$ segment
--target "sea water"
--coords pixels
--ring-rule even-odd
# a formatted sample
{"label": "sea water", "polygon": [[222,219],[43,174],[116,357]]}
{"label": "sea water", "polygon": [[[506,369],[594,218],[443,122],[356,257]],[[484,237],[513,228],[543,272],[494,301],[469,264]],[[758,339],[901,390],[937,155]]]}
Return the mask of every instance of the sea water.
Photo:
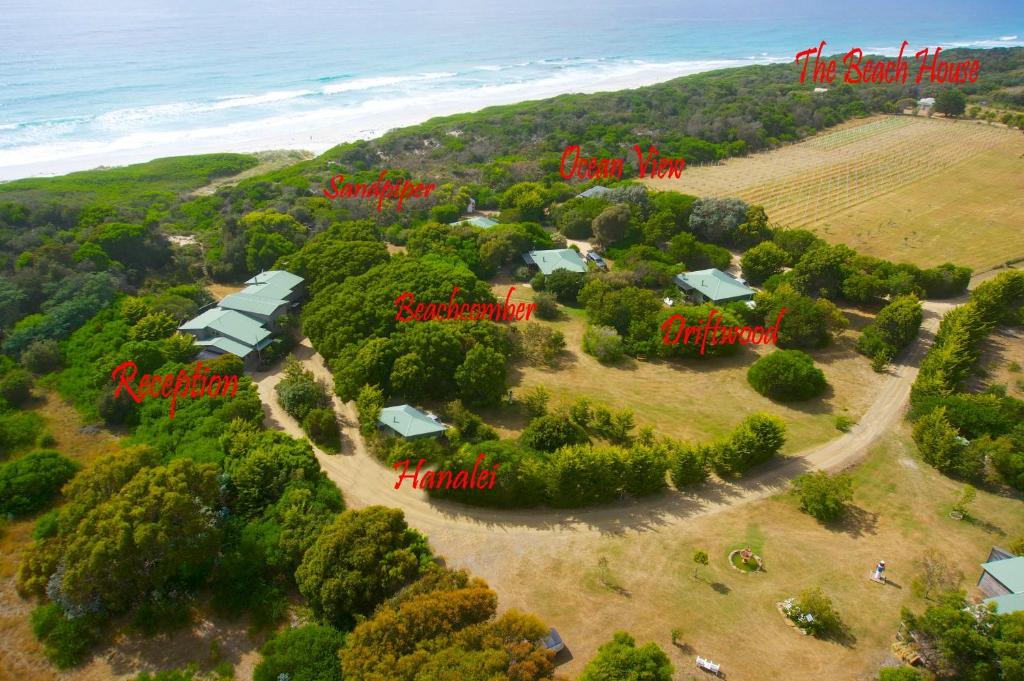
{"label": "sea water", "polygon": [[644,85],[715,68],[793,60],[796,53],[825,39],[835,54],[857,46],[868,52],[894,54],[903,38],[915,46],[1007,46],[1024,44],[1024,3],[1012,1],[970,3],[922,0],[847,2],[699,0],[633,0],[629,2],[518,0],[514,2],[392,0],[386,3],[247,0],[54,0],[44,3],[0,0],[0,179],[140,161],[162,156],[217,151],[293,148],[321,151],[340,142],[376,136],[389,129],[441,115],[570,92],[592,92]]}

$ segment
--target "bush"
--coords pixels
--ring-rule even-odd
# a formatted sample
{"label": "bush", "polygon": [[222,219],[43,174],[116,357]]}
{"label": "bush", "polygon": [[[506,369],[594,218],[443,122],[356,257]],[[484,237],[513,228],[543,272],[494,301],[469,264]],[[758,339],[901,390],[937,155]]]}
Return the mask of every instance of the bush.
{"label": "bush", "polygon": [[666,473],[669,467],[669,461],[666,450],[662,447],[638,444],[626,450],[622,450],[623,482],[624,491],[634,496],[645,496],[657,493],[665,489],[666,485]]}
{"label": "bush", "polygon": [[583,286],[583,280],[584,274],[563,269],[558,269],[547,275],[544,280],[544,291],[553,294],[558,301],[565,304],[574,304],[578,302],[578,295]]}
{"label": "bush", "polygon": [[510,508],[535,506],[545,501],[545,488],[547,476],[545,454],[527,449],[514,440],[483,441],[471,446],[466,445],[443,461],[438,470],[456,473],[461,470],[472,471],[479,455],[483,453],[487,456],[480,465],[486,469],[499,465],[492,489],[446,489],[442,488],[430,490],[431,496],[446,498],[477,505]]}
{"label": "bush", "polygon": [[716,472],[723,477],[739,477],[751,467],[769,460],[778,453],[785,441],[785,427],[781,420],[776,417],[762,413],[756,413],[747,417],[733,432],[728,441],[713,444],[710,458]]}
{"label": "bush", "polygon": [[579,426],[563,415],[546,415],[535,418],[529,423],[520,436],[519,440],[522,445],[529,448],[544,451],[552,452],[565,445],[578,444],[589,442],[586,432]]}
{"label": "bush", "polygon": [[842,474],[831,476],[823,470],[799,475],[793,482],[793,487],[800,500],[801,509],[820,521],[826,522],[835,520],[842,516],[846,509],[846,503],[852,499],[852,480],[848,475]]}
{"label": "bush", "polygon": [[549,327],[536,324],[530,324],[519,334],[523,355],[532,363],[551,367],[555,362],[558,356],[565,349],[565,341],[563,333]]}
{"label": "bush", "polygon": [[883,668],[879,673],[879,681],[924,681],[925,677],[919,672],[911,667],[901,667],[897,668]]}
{"label": "bush", "polygon": [[33,539],[39,541],[56,536],[58,530],[59,514],[59,510],[54,510],[40,516],[37,520],[32,535]]}
{"label": "bush", "polygon": [[743,276],[751,283],[757,285],[762,283],[771,276],[780,272],[789,261],[789,256],[784,250],[771,241],[758,244],[744,253],[741,259],[741,265]]}
{"label": "bush", "polygon": [[36,340],[29,344],[21,356],[21,362],[28,370],[36,374],[44,374],[55,370],[60,367],[62,359],[59,344],[53,340]]}
{"label": "bush", "polygon": [[524,265],[521,265],[514,268],[512,272],[513,277],[516,281],[525,282],[529,282],[532,276],[532,272],[528,266]]}
{"label": "bush", "polygon": [[24,369],[17,367],[10,370],[0,378],[0,396],[11,405],[17,407],[23,405],[31,396],[31,390],[33,385],[33,381],[31,373]]}
{"label": "bush", "polygon": [[34,636],[44,645],[44,653],[51,662],[60,669],[68,669],[78,665],[86,659],[90,649],[97,639],[96,622],[95,617],[86,615],[72,619],[67,618],[57,604],[51,603],[37,608],[31,613],[31,624]]}
{"label": "bush", "polygon": [[601,363],[614,363],[620,361],[624,356],[624,342],[615,329],[605,326],[588,326],[583,337],[583,350],[597,358]]}
{"label": "bush", "polygon": [[302,364],[293,358],[289,358],[285,363],[284,372],[284,377],[275,387],[279,402],[286,412],[300,422],[304,420],[308,413],[314,409],[328,407],[330,402],[325,384],[315,378],[312,372],[303,368]]}
{"label": "bush", "polygon": [[666,440],[663,445],[667,450],[670,463],[670,473],[673,483],[678,490],[686,486],[698,484],[705,481],[708,476],[708,458],[711,451],[709,447],[685,445],[676,441]]}
{"label": "bush", "polygon": [[45,507],[79,468],[75,463],[52,450],[41,450],[30,453],[23,457],[0,467],[0,513],[19,515],[31,513]]}
{"label": "bush", "polygon": [[37,438],[43,427],[42,420],[38,414],[31,412],[14,412],[0,415],[0,455],[5,455],[24,447],[30,446],[36,442]]}
{"label": "bush", "polygon": [[547,414],[547,407],[550,397],[549,391],[541,385],[537,385],[522,395],[521,400],[528,414],[532,417],[539,417]]}
{"label": "bush", "polygon": [[340,449],[340,432],[337,419],[332,408],[317,408],[310,411],[303,420],[302,425],[305,431],[313,442],[326,446],[336,451]]}
{"label": "bush", "polygon": [[456,446],[463,443],[474,443],[498,438],[496,431],[485,423],[480,417],[467,409],[460,400],[455,400],[446,404],[443,413],[446,422],[450,426],[445,436],[451,444]]}
{"label": "bush", "polygon": [[865,327],[857,344],[858,351],[869,357],[881,357],[891,361],[893,357],[916,337],[922,320],[922,307],[916,296],[911,294],[896,297],[880,311],[873,322]]}
{"label": "bush", "polygon": [[823,372],[814,366],[812,358],[804,352],[797,350],[777,350],[755,361],[749,369],[747,375],[748,381],[755,390],[764,396],[782,401],[805,400],[821,395],[828,386]]}
{"label": "bush", "polygon": [[262,659],[255,669],[253,676],[253,681],[280,681],[283,675],[290,681],[342,681],[344,677],[337,653],[344,644],[344,634],[328,626],[310,624],[302,627],[289,629],[267,641],[261,648]]}
{"label": "bush", "polygon": [[384,404],[383,391],[377,386],[364,385],[360,390],[356,399],[356,405],[360,430],[363,435],[371,435],[376,431],[379,417]]}
{"label": "bush", "polygon": [[817,637],[824,637],[842,632],[843,626],[830,598],[825,595],[819,587],[803,591],[795,601],[789,612],[789,616],[800,628]]}
{"label": "bush", "polygon": [[947,475],[955,475],[969,480],[980,478],[984,468],[984,453],[979,450],[969,448],[966,442],[961,439],[957,430],[946,418],[946,407],[939,407],[917,421],[913,430],[913,438],[918,447],[924,461]]}
{"label": "bush", "polygon": [[622,489],[624,455],[618,448],[592,447],[588,445],[574,445],[560,448],[549,457],[546,482],[549,502],[556,507],[577,507],[614,500]]}
{"label": "bush", "polygon": [[548,320],[556,320],[561,317],[561,313],[558,307],[557,300],[553,294],[546,292],[536,292],[532,301],[536,304],[535,314],[541,319]]}

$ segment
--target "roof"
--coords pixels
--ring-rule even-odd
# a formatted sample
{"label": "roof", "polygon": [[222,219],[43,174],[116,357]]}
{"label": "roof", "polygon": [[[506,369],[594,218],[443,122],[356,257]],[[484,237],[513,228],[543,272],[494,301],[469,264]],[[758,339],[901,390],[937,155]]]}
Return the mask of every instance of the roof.
{"label": "roof", "polygon": [[1019,611],[1024,611],[1024,593],[1014,593],[985,599],[983,603],[995,603],[997,612],[1001,614],[1007,614]]}
{"label": "roof", "polygon": [[431,434],[443,433],[447,428],[443,423],[436,421],[425,413],[407,404],[383,408],[378,419],[379,423],[388,427],[397,432],[404,437],[412,437]]}
{"label": "roof", "polygon": [[691,272],[681,273],[675,277],[676,282],[686,290],[694,289],[713,302],[725,302],[751,297],[756,291],[742,284],[733,277],[715,268]]}
{"label": "roof", "polygon": [[577,197],[584,198],[598,197],[610,192],[614,191],[604,186],[597,185],[586,190],[577,195]]}
{"label": "roof", "polygon": [[987,562],[981,565],[982,569],[987,572],[998,581],[1015,594],[1024,594],[1024,556],[1017,557]]}
{"label": "roof", "polygon": [[286,306],[290,304],[288,300],[269,298],[243,293],[233,293],[224,297],[217,305],[221,308],[269,316],[282,306]]}
{"label": "roof", "polygon": [[254,295],[266,298],[275,299],[286,298],[298,286],[303,282],[303,278],[286,271],[278,270],[273,270],[260,273],[245,282],[248,286],[241,292],[248,295]]}
{"label": "roof", "polygon": [[587,272],[587,267],[577,251],[569,248],[537,251],[531,251],[523,256],[525,262],[536,265],[543,274],[547,275],[558,269],[564,269],[575,272]]}
{"label": "roof", "polygon": [[452,226],[464,224],[469,224],[476,227],[487,229],[499,224],[499,222],[488,217],[482,216],[473,216],[475,217],[460,220],[450,223]]}
{"label": "roof", "polygon": [[265,347],[271,340],[271,333],[259,323],[253,319],[237,311],[218,308],[212,308],[180,326],[180,330],[191,330],[195,331],[209,329],[221,336],[226,336],[240,343],[259,348]]}
{"label": "roof", "polygon": [[254,350],[253,348],[244,344],[222,336],[219,336],[214,338],[206,340],[196,340],[195,344],[204,348],[214,348],[222,352],[233,354],[243,359]]}

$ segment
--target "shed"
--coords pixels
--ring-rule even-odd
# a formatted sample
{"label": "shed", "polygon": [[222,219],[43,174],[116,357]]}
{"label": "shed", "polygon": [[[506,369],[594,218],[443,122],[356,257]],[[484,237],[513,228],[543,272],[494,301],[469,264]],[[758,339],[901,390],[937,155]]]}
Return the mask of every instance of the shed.
{"label": "shed", "polygon": [[576,198],[587,198],[600,197],[614,190],[600,185],[596,185],[578,194]]}
{"label": "shed", "polygon": [[577,251],[567,248],[565,249],[558,249],[535,251],[531,251],[523,255],[523,260],[529,265],[536,265],[543,274],[547,275],[558,269],[564,269],[574,272],[583,273],[587,271],[587,266]]}
{"label": "shed", "polygon": [[978,586],[988,597],[998,597],[1010,594],[1024,594],[1024,556],[1000,559],[982,564],[982,574],[978,582]]}
{"label": "shed", "polygon": [[447,426],[435,417],[406,404],[383,408],[378,419],[378,425],[389,430],[406,439],[415,439],[425,437],[434,437],[447,431]]}
{"label": "shed", "polygon": [[484,229],[488,229],[497,225],[500,224],[498,221],[485,216],[474,216],[474,217],[463,219],[448,224],[452,226],[467,224]]}
{"label": "shed", "polygon": [[678,287],[685,292],[698,303],[709,301],[715,303],[723,303],[739,301],[748,301],[753,299],[755,291],[739,281],[734,277],[715,268],[682,273],[674,277]]}

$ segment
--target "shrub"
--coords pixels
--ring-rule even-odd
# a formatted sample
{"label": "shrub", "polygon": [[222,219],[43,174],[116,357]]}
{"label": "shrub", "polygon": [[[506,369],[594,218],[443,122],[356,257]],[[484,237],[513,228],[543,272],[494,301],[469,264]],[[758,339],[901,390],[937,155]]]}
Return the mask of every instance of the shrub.
{"label": "shrub", "polygon": [[378,419],[384,404],[383,391],[377,386],[364,385],[360,390],[356,399],[356,407],[361,431],[363,435],[370,435],[376,431]]}
{"label": "shrub", "polygon": [[823,372],[815,366],[811,357],[799,350],[777,350],[753,362],[747,373],[748,381],[755,390],[764,396],[782,401],[805,400],[815,397],[823,393],[827,385]]}
{"label": "shrub", "polygon": [[533,301],[536,305],[535,313],[540,319],[549,320],[557,320],[561,315],[556,298],[553,294],[546,292],[537,292],[534,296]]}
{"label": "shrub", "polygon": [[758,244],[744,253],[741,259],[741,265],[743,276],[755,285],[762,283],[771,276],[780,272],[789,261],[789,256],[784,250],[771,241]]}
{"label": "shrub", "polygon": [[904,666],[896,668],[883,668],[879,673],[879,681],[924,681],[925,677],[919,672],[913,668]]}
{"label": "shrub", "polygon": [[844,433],[849,431],[855,423],[849,416],[841,414],[834,417],[834,424],[837,430]]}
{"label": "shrub", "polygon": [[666,485],[666,475],[669,465],[669,460],[663,447],[644,445],[635,445],[629,449],[622,451],[623,483],[624,491],[634,496],[645,496],[657,493],[665,489]]}
{"label": "shrub", "polygon": [[551,367],[565,347],[564,335],[559,331],[546,326],[530,324],[519,334],[523,355],[532,363]]}
{"label": "shrub", "polygon": [[58,604],[50,603],[34,609],[30,616],[34,637],[43,644],[45,656],[56,666],[61,669],[67,669],[76,666],[85,660],[90,649],[97,639],[96,622],[94,617],[86,615],[72,619],[67,618]]}
{"label": "shrub", "polygon": [[512,273],[515,280],[522,282],[528,282],[532,276],[532,272],[528,266],[524,265],[521,265],[514,268]]}
{"label": "shrub", "polygon": [[698,484],[706,480],[708,476],[708,459],[710,452],[710,448],[698,445],[696,446],[688,445],[672,440],[666,440],[663,444],[666,448],[670,462],[670,473],[673,483],[678,490],[686,486]]}
{"label": "shrub", "polygon": [[330,402],[325,384],[315,378],[312,372],[303,368],[302,364],[293,358],[289,358],[285,363],[284,372],[284,377],[275,387],[279,402],[286,412],[301,422],[311,410],[328,406]]}
{"label": "shrub", "polygon": [[549,456],[547,470],[547,489],[549,503],[559,507],[578,507],[612,500],[622,491],[624,454],[618,448],[592,447],[588,445],[571,445],[559,449]]}
{"label": "shrub", "polygon": [[916,296],[911,294],[896,297],[880,311],[873,322],[865,327],[857,344],[858,351],[867,356],[874,358],[883,358],[878,361],[890,361],[896,354],[916,337],[922,320],[922,307]]}
{"label": "shrub", "polygon": [[916,443],[924,461],[946,474],[959,476],[968,479],[979,479],[984,468],[984,453],[976,448],[969,448],[956,429],[946,418],[946,407],[938,407],[917,421],[913,430],[913,438]]}
{"label": "shrub", "polygon": [[585,428],[589,426],[593,415],[590,403],[588,399],[584,397],[580,397],[570,406],[570,416],[575,423]]}
{"label": "shrub", "polygon": [[253,681],[280,681],[283,675],[290,681],[342,681],[343,677],[341,666],[338,659],[338,652],[344,644],[344,634],[328,626],[310,624],[297,628],[289,629],[268,640],[261,648],[262,659],[255,669],[253,675]]}
{"label": "shrub", "polygon": [[33,539],[40,541],[54,536],[58,533],[59,511],[54,510],[40,516],[37,520],[32,535]]}
{"label": "shrub", "polygon": [[801,509],[820,521],[827,522],[838,518],[844,514],[846,507],[846,503],[852,499],[852,480],[848,475],[842,474],[831,476],[823,470],[799,475],[793,482],[793,487],[800,500]]}
{"label": "shrub", "polygon": [[577,302],[579,293],[583,286],[583,280],[584,274],[563,269],[557,269],[545,277],[543,290],[554,295],[559,302],[567,304],[573,304]]}
{"label": "shrub", "polygon": [[36,374],[44,374],[55,370],[60,367],[62,359],[59,344],[54,340],[34,340],[23,352],[21,356],[21,362],[28,370]]}
{"label": "shrub", "polygon": [[817,637],[824,637],[840,633],[843,628],[842,622],[834,608],[831,599],[824,594],[820,588],[817,587],[803,591],[795,601],[789,612],[789,616],[800,628]]}
{"label": "shrub", "polygon": [[589,661],[578,681],[616,681],[630,679],[649,681],[671,681],[674,670],[669,658],[659,646],[653,642],[637,648],[635,639],[625,632],[619,631],[614,634],[612,641],[602,645],[593,659]]}
{"label": "shrub", "polygon": [[514,440],[495,440],[483,441],[471,446],[467,445],[445,459],[439,467],[440,471],[449,470],[455,473],[460,470],[472,471],[480,453],[487,455],[481,465],[487,468],[498,465],[494,486],[490,489],[447,489],[441,488],[429,490],[430,495],[478,505],[510,508],[536,506],[544,501],[547,476],[545,454],[527,449]]}
{"label": "shrub", "polygon": [[578,444],[589,442],[586,432],[579,426],[563,415],[545,415],[532,419],[520,436],[519,441],[523,446],[538,450],[552,452],[565,445]]}
{"label": "shrub", "polygon": [[605,326],[589,326],[583,335],[583,350],[597,358],[601,363],[614,363],[621,360],[624,356],[624,348],[623,341],[615,329]]}
{"label": "shrub", "polygon": [[521,399],[526,410],[532,417],[539,417],[547,414],[547,407],[550,397],[549,391],[541,385],[538,385],[524,393]]}
{"label": "shrub", "polygon": [[30,371],[17,367],[10,370],[0,378],[0,396],[10,404],[16,407],[24,404],[31,396],[31,390],[34,383]]}
{"label": "shrub", "polygon": [[47,505],[79,468],[75,463],[52,450],[41,450],[30,453],[23,457],[0,467],[0,513],[9,513],[19,515],[31,513]]}
{"label": "shrub", "polygon": [[303,420],[302,426],[312,441],[335,450],[340,449],[340,432],[337,419],[333,409],[327,408],[317,408],[310,411]]}
{"label": "shrub", "polygon": [[739,477],[753,466],[768,460],[778,453],[785,441],[785,427],[781,420],[776,417],[762,413],[756,413],[747,417],[733,432],[728,441],[712,445],[711,460],[717,473],[724,477]]}
{"label": "shrub", "polygon": [[13,412],[5,414],[0,414],[0,455],[4,455],[16,450],[32,445],[36,440],[43,427],[42,420],[38,414],[31,412]]}

